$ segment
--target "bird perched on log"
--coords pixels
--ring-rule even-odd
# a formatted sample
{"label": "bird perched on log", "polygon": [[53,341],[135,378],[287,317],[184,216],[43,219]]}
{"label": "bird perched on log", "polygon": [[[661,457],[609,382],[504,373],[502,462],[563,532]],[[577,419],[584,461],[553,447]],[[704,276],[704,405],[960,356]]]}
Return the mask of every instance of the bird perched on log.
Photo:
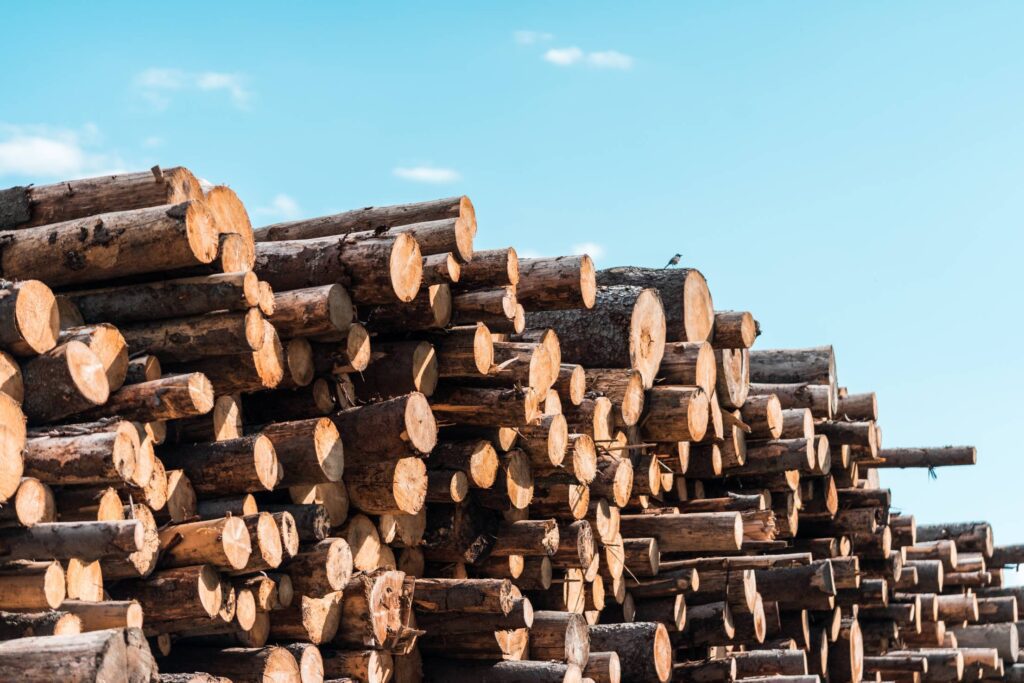
{"label": "bird perched on log", "polygon": [[664,267],[666,268],[678,265],[680,261],[682,254],[676,253],[668,262],[668,264]]}

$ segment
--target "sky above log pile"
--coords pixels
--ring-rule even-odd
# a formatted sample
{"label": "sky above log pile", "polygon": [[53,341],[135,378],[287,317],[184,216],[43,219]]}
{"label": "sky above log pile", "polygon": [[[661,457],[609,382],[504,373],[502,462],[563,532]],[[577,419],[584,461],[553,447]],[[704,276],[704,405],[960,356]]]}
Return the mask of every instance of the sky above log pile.
{"label": "sky above log pile", "polygon": [[662,265],[675,253],[706,274],[718,309],[750,309],[763,324],[758,347],[836,345],[840,381],[854,391],[878,391],[885,445],[976,444],[979,466],[941,470],[933,481],[923,471],[883,472],[883,484],[894,488],[894,505],[928,523],[980,517],[995,523],[997,543],[1024,543],[1019,417],[1014,405],[1024,380],[1020,294],[1024,160],[1024,55],[1019,40],[1024,4],[1005,2],[810,3],[442,3],[307,3],[301,9],[256,1],[234,6],[181,2],[166,6],[19,3],[4,9],[9,30],[0,44],[0,187],[180,163],[213,182],[230,183],[247,203],[255,225],[358,207],[467,193],[475,202],[480,223],[478,249],[514,245],[522,256],[588,251],[600,265]]}

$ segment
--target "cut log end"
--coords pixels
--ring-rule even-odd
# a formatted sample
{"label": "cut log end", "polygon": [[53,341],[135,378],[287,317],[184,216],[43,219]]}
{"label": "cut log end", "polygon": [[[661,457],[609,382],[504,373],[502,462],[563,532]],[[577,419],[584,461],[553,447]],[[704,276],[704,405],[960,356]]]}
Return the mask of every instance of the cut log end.
{"label": "cut log end", "polygon": [[197,261],[204,264],[213,262],[217,258],[219,243],[219,232],[213,215],[204,201],[189,201],[185,214],[186,235],[188,244],[191,252]]}
{"label": "cut log end", "polygon": [[60,329],[60,316],[56,299],[49,287],[37,280],[26,280],[18,284],[14,306],[14,322],[22,340],[16,346],[29,353],[43,353],[55,347]]}
{"label": "cut log end", "polygon": [[413,300],[419,290],[422,279],[422,256],[419,244],[411,234],[400,233],[395,236],[389,259],[389,270],[393,289],[395,294],[400,301],[409,302]]}
{"label": "cut log end", "polygon": [[656,289],[646,289],[637,297],[632,313],[630,325],[629,350],[631,365],[641,373],[645,387],[652,387],[663,355],[666,338],[666,323],[664,309]]}

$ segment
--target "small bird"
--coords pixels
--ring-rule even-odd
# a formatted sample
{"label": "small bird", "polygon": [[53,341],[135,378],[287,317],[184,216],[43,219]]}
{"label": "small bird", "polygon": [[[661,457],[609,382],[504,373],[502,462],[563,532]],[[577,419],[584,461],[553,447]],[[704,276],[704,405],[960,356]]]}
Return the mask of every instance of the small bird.
{"label": "small bird", "polygon": [[665,268],[666,268],[678,265],[680,261],[682,254],[676,253],[669,261]]}

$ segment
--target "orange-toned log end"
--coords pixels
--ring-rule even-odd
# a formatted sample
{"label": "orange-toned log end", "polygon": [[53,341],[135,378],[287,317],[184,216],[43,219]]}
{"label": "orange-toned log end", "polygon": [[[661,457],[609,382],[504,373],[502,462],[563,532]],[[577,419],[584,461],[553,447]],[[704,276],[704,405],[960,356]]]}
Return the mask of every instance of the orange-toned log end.
{"label": "orange-toned log end", "polygon": [[[215,219],[204,200],[188,201],[185,215],[186,235],[190,251],[197,261],[204,264],[213,262],[217,257],[220,244],[219,235]],[[229,272],[237,272],[244,269],[233,269]]]}
{"label": "orange-toned log end", "polygon": [[389,269],[392,286],[395,294],[400,301],[409,302],[413,300],[419,290],[422,280],[422,256],[419,244],[412,235],[404,233],[397,233],[391,249],[389,260]]}
{"label": "orange-toned log end", "polygon": [[56,346],[60,325],[60,316],[56,298],[48,286],[38,280],[27,280],[17,284],[8,295],[14,297],[14,323],[21,340],[10,345],[13,351],[24,354],[36,354],[48,351]]}
{"label": "orange-toned log end", "polygon": [[240,199],[234,191],[227,186],[219,185],[210,189],[205,195],[205,200],[214,220],[219,234],[229,233],[239,235],[250,242],[254,241],[252,225],[248,213]]}
{"label": "orange-toned log end", "polygon": [[409,395],[405,405],[404,418],[405,430],[408,442],[415,451],[422,453],[428,453],[433,450],[437,442],[438,428],[431,407],[425,395],[416,391]]}
{"label": "orange-toned log end", "polygon": [[255,468],[260,483],[268,490],[273,490],[284,475],[271,439],[261,434],[255,441],[253,449]]}
{"label": "orange-toned log end", "polygon": [[24,396],[24,386],[21,369],[14,357],[4,351],[0,351],[0,392],[9,396],[19,403],[23,402]]}
{"label": "orange-toned log end", "polygon": [[583,306],[588,309],[593,307],[596,301],[597,284],[596,281],[596,270],[594,266],[592,258],[588,255],[582,255],[580,259],[580,290]]}
{"label": "orange-toned log end", "polygon": [[708,341],[711,337],[715,322],[715,316],[712,299],[707,283],[703,275],[695,269],[690,269],[687,274],[683,289],[683,325],[687,341]]}
{"label": "orange-toned log end", "polygon": [[660,296],[656,289],[646,289],[637,297],[631,316],[629,346],[629,352],[632,367],[641,373],[646,388],[652,387],[664,353],[666,337],[666,319]]}
{"label": "orange-toned log end", "polygon": [[750,312],[725,311],[716,311],[714,317],[714,327],[712,339],[715,348],[750,348],[754,343],[759,332],[757,323],[753,316]]}

